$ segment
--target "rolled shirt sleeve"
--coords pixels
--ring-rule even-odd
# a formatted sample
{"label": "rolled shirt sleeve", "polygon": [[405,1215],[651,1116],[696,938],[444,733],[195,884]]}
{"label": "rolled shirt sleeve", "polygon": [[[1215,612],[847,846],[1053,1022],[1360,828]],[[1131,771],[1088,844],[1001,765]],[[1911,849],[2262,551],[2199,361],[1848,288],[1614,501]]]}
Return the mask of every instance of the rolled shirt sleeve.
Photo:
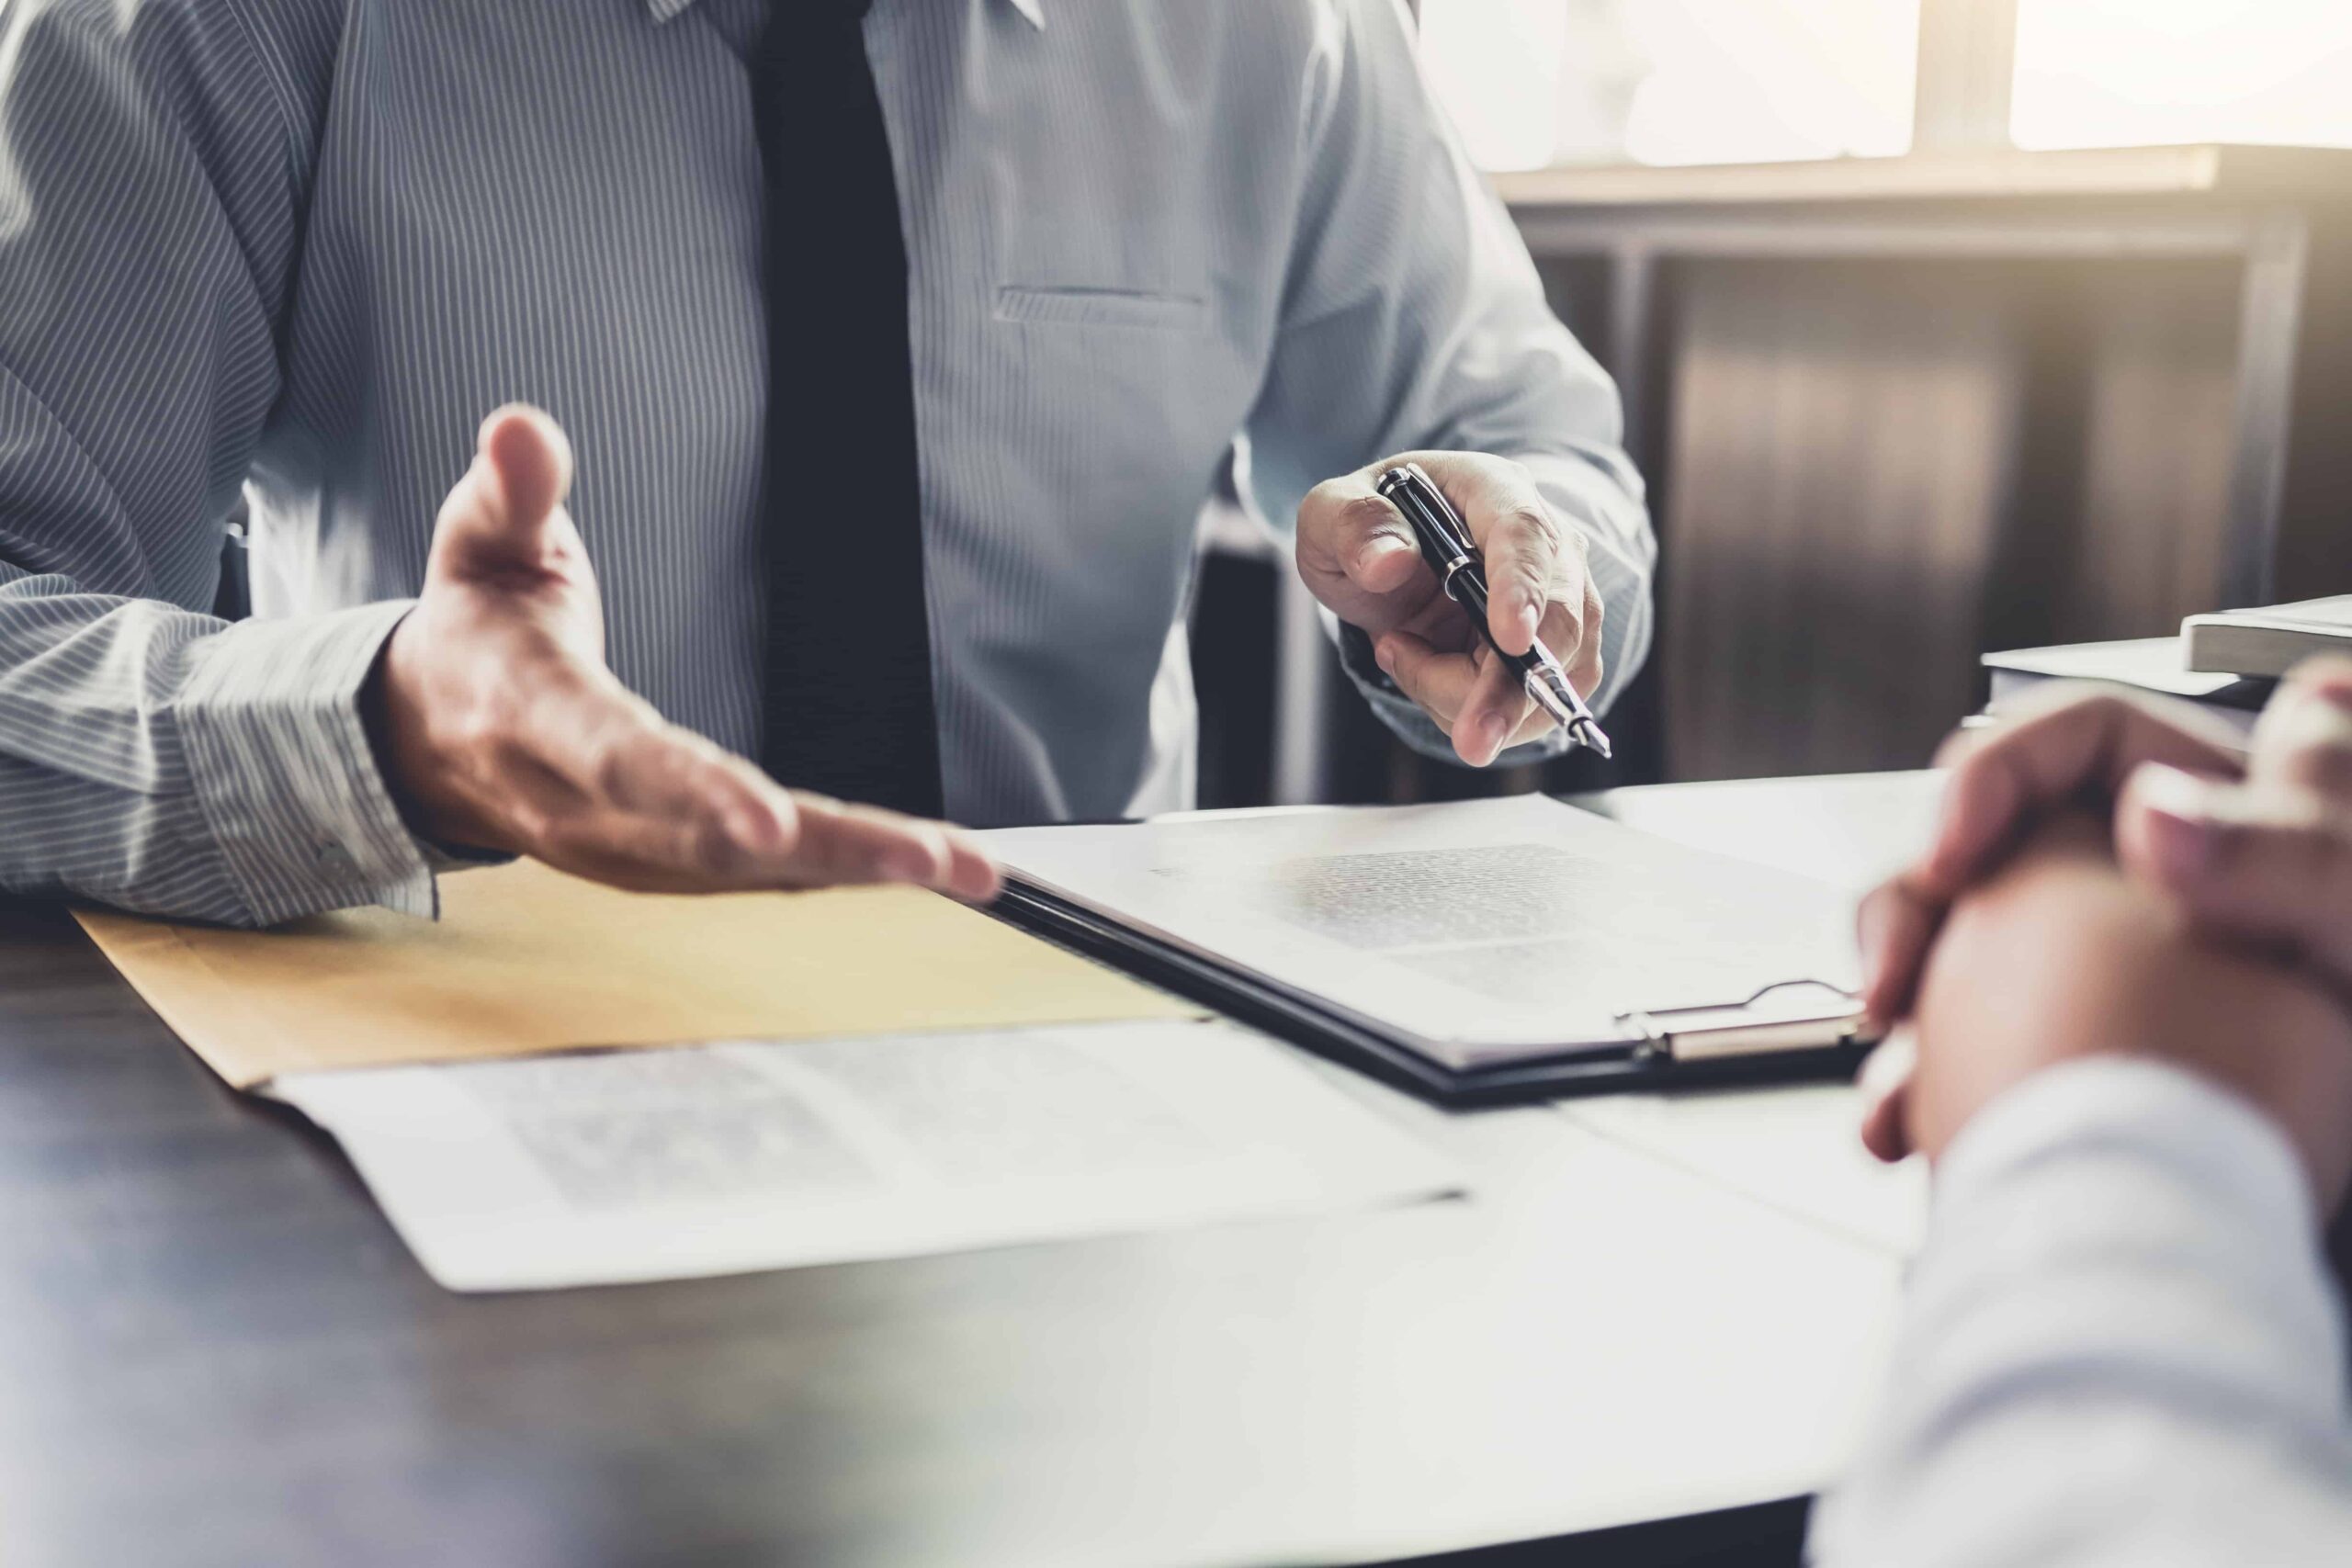
{"label": "rolled shirt sleeve", "polygon": [[[1420,72],[1408,22],[1394,0],[1331,0],[1308,103],[1309,177],[1272,368],[1250,423],[1251,484],[1263,516],[1287,525],[1313,485],[1398,451],[1421,448],[1487,452],[1523,463],[1557,516],[1588,541],[1589,570],[1604,606],[1603,677],[1594,705],[1605,710],[1648,654],[1656,547],[1639,476],[1623,448],[1622,405],[1610,378],[1551,312],[1526,247],[1492,189],[1468,162]],[[1342,664],[1385,721],[1412,746],[1435,757],[1453,754],[1438,728],[1378,672],[1361,639],[1341,638]],[[1557,751],[1567,742],[1560,735],[1506,755],[1512,761]]]}
{"label": "rolled shirt sleeve", "polygon": [[432,865],[390,802],[360,725],[359,691],[405,604],[384,604],[281,622],[225,623],[209,615],[229,512],[278,388],[275,335],[293,266],[308,123],[260,52],[240,6],[119,6],[81,0],[28,0],[0,15],[0,887],[77,896],[133,909],[251,926],[365,902],[425,914],[433,909]]}
{"label": "rolled shirt sleeve", "polygon": [[1996,1100],[1954,1143],[1940,1168],[1928,1241],[1918,1260],[1887,1390],[1856,1468],[1817,1509],[1811,1557],[1824,1568],[1897,1562],[1925,1568],[2258,1563],[2278,1567],[2352,1562],[2352,1434],[2347,1434],[2342,1321],[2319,1246],[2306,1176],[2279,1131],[2238,1098],[2188,1072],[2143,1061],[2109,1058],[2055,1068]]}

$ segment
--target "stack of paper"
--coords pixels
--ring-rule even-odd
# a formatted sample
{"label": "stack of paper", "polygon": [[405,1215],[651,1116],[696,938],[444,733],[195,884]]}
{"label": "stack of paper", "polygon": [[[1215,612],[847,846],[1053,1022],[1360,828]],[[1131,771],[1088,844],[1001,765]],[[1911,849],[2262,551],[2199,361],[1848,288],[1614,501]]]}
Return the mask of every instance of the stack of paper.
{"label": "stack of paper", "polygon": [[81,920],[130,982],[225,1080],[284,1099],[334,1133],[427,1270],[453,1290],[513,1289],[664,1278],[864,1258],[1423,1197],[1457,1185],[1450,1168],[1268,1040],[1205,1021],[1201,1010],[933,894],[890,887],[694,898],[621,894],[526,863],[447,878],[439,924],[376,910],[344,912],[256,934],[87,912]]}

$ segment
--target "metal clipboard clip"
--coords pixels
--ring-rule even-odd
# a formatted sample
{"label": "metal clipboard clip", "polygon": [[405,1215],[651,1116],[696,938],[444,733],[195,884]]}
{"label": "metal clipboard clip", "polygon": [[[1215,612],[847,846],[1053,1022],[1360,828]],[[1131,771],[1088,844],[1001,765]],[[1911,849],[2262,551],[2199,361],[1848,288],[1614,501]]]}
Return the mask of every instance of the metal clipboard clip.
{"label": "metal clipboard clip", "polygon": [[1634,1036],[1636,1056],[1687,1062],[1862,1043],[1864,1016],[1856,993],[1816,979],[1797,979],[1770,984],[1741,1001],[1622,1012],[1616,1020]]}

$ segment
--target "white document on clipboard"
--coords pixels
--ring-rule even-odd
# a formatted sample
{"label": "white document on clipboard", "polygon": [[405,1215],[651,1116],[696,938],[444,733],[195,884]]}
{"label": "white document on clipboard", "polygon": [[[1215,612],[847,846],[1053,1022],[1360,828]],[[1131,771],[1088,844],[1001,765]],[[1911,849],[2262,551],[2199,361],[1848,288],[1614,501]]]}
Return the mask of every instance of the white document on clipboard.
{"label": "white document on clipboard", "polygon": [[1730,1050],[1800,1049],[1850,1034],[1859,1014],[1849,901],[1835,888],[1791,873],[1676,845],[1539,795],[1417,807],[1194,814],[1133,825],[1004,829],[980,835],[1019,884],[1365,1024],[1456,1071],[1539,1058],[1713,1036]]}

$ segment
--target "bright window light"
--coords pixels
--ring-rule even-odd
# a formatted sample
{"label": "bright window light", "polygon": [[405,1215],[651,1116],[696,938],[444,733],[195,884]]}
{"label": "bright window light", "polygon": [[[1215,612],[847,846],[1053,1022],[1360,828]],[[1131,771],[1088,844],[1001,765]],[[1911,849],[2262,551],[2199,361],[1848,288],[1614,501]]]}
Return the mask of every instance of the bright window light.
{"label": "bright window light", "polygon": [[2224,141],[2352,146],[2352,0],[2020,0],[2013,133],[2021,147],[2047,149]]}
{"label": "bright window light", "polygon": [[1552,163],[1557,142],[1559,101],[1566,57],[1567,0],[1435,0],[1425,7],[1423,54],[1434,90],[1447,105],[1472,160],[1484,169],[1534,169]]}
{"label": "bright window light", "polygon": [[1791,161],[1901,153],[1910,147],[1920,0],[1423,0],[1423,50],[1432,84],[1459,127],[1474,160],[1488,169],[1522,169],[1561,162],[1679,164]]}

